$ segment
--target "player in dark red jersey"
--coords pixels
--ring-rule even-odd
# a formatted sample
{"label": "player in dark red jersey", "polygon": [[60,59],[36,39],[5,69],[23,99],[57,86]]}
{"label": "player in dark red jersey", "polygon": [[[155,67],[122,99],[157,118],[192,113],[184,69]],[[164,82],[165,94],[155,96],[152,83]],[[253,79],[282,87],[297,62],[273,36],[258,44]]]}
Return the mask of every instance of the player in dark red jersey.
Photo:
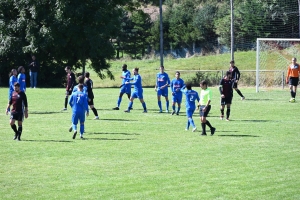
{"label": "player in dark red jersey", "polygon": [[[26,94],[22,91],[20,89],[20,85],[17,81],[15,84],[14,82],[14,91],[11,96],[6,110],[6,113],[7,115],[10,109],[11,116],[10,117],[10,123],[11,127],[15,133],[14,141],[15,140],[17,139],[19,141],[21,140],[22,128],[22,123],[25,115],[25,118],[28,118],[28,106]],[[18,122],[18,130],[15,124],[16,119]],[[12,106],[12,109],[9,108]]]}
{"label": "player in dark red jersey", "polygon": [[234,84],[232,79],[231,78],[231,72],[229,71],[227,71],[225,76],[220,82],[219,89],[221,96],[221,109],[220,107],[221,114],[220,119],[222,119],[223,121],[224,115],[224,111],[225,105],[227,106],[226,115],[226,120],[229,121],[230,111],[230,107],[232,102],[233,94],[233,84]]}
{"label": "player in dark red jersey", "polygon": [[68,65],[65,69],[65,70],[67,74],[67,79],[66,90],[66,94],[64,108],[62,109],[63,111],[67,110],[68,98],[70,94],[71,96],[74,87],[76,83],[75,76],[76,75],[72,72],[70,67]]}
{"label": "player in dark red jersey", "polygon": [[241,92],[238,88],[238,83],[240,78],[240,74],[239,70],[235,65],[235,64],[234,60],[231,60],[230,62],[230,66],[229,70],[231,73],[231,78],[233,82],[233,90],[234,88],[236,92],[241,96],[241,100],[244,100],[245,98]]}
{"label": "player in dark red jersey", "polygon": [[85,84],[87,88],[88,102],[89,107],[90,107],[93,112],[95,116],[94,120],[95,119],[99,119],[99,118],[96,108],[94,106],[94,100],[93,102],[94,96],[92,88],[93,90],[93,82],[90,78],[90,74],[91,73],[87,72],[85,74]]}

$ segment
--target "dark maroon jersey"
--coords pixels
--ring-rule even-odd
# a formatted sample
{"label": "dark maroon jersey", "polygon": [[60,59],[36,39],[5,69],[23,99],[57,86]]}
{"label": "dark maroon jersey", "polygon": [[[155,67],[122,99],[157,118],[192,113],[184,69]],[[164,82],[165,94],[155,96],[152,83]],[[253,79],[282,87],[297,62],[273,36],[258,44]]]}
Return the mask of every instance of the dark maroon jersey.
{"label": "dark maroon jersey", "polygon": [[75,76],[73,72],[70,73],[68,73],[67,76],[67,81],[66,90],[68,90],[72,89],[72,91],[76,83],[75,78]]}
{"label": "dark maroon jersey", "polygon": [[11,113],[23,113],[24,107],[28,107],[27,99],[26,94],[22,91],[18,92],[14,91],[12,94],[11,98],[10,99],[9,104],[12,105]]}
{"label": "dark maroon jersey", "polygon": [[224,97],[229,96],[233,95],[233,80],[229,80],[223,79],[220,82],[220,93],[225,95],[226,96]]}

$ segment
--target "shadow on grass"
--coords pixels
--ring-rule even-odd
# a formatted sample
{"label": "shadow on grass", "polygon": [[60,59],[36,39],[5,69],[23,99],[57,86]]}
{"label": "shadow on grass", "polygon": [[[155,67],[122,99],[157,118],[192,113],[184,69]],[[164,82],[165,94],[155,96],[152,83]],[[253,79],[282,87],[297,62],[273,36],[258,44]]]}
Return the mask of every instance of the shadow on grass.
{"label": "shadow on grass", "polygon": [[237,135],[232,134],[228,135],[216,135],[214,136],[225,137],[259,137],[261,136],[251,135]]}
{"label": "shadow on grass", "polygon": [[116,134],[127,135],[139,135],[141,134],[131,133],[133,134],[129,133],[102,133],[96,132],[92,132],[90,133],[86,133],[90,135],[92,134],[96,134],[99,135],[97,134],[101,135],[105,135],[114,134],[112,135]]}
{"label": "shadow on grass", "polygon": [[137,140],[135,139],[119,139],[105,138],[85,138],[81,140],[104,140],[119,141],[124,141],[129,140],[127,141],[133,140]]}
{"label": "shadow on grass", "polygon": [[134,120],[120,119],[104,119],[100,118],[100,121],[104,120],[109,121],[137,121],[139,120]]}
{"label": "shadow on grass", "polygon": [[74,141],[60,140],[26,140],[22,139],[21,141],[30,142],[72,142]]}
{"label": "shadow on grass", "polygon": [[32,111],[28,113],[31,114],[58,114],[65,113],[67,112],[59,111],[48,111],[50,112],[46,111]]}

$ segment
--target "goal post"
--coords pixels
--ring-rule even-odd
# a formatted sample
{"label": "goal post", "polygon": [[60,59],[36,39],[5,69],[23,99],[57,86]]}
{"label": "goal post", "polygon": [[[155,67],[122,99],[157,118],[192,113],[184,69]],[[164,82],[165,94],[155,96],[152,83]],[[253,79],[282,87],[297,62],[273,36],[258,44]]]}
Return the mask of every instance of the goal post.
{"label": "goal post", "polygon": [[259,92],[261,88],[265,88],[284,87],[285,83],[285,79],[287,67],[291,62],[292,57],[296,57],[300,62],[300,39],[295,39],[289,38],[291,39],[281,38],[257,38],[256,51],[256,92]]}

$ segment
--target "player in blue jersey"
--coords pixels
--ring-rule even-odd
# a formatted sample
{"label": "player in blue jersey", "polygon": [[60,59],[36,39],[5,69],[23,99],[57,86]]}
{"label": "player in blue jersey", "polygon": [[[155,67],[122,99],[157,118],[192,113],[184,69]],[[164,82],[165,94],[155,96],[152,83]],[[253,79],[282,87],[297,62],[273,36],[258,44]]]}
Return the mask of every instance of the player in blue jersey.
{"label": "player in blue jersey", "polygon": [[[126,80],[125,84],[130,85],[134,85],[134,90],[132,94],[131,93],[130,101],[128,105],[128,109],[124,111],[129,113],[131,109],[133,104],[133,100],[136,98],[140,98],[139,99],[142,104],[144,111],[142,112],[147,113],[146,103],[144,102],[143,97],[142,79],[138,72],[139,70],[139,68],[134,68],[133,71],[134,76],[131,78],[126,78],[124,77],[122,78]],[[131,81],[133,82],[128,82]]]}
{"label": "player in blue jersey", "polygon": [[155,90],[157,93],[158,104],[160,111],[159,109],[160,114],[162,111],[161,96],[164,96],[166,101],[166,112],[169,112],[169,106],[168,91],[168,87],[170,83],[170,80],[168,74],[164,72],[164,66],[162,66],[160,67],[160,71],[156,76],[156,81]]}
{"label": "player in blue jersey", "polygon": [[221,114],[220,119],[224,120],[224,111],[225,105],[227,106],[226,115],[226,120],[229,121],[230,111],[230,109],[232,101],[233,95],[233,85],[234,83],[232,79],[231,78],[231,72],[227,71],[225,76],[220,82],[219,89],[221,96],[221,109],[220,107]]}
{"label": "player in blue jersey", "polygon": [[17,82],[18,82],[17,75],[17,71],[16,69],[12,69],[10,73],[9,74],[9,78],[10,76],[9,80],[9,84],[8,99],[12,98],[11,97],[12,92],[13,94],[14,88],[14,83]]}
{"label": "player in blue jersey", "polygon": [[186,96],[186,114],[188,119],[187,123],[186,128],[185,130],[189,130],[190,125],[192,125],[193,129],[192,130],[194,133],[197,129],[192,118],[194,112],[196,108],[195,103],[196,99],[199,103],[200,99],[198,93],[196,91],[192,90],[192,87],[190,83],[189,82],[186,86],[186,89],[183,89],[185,86],[181,89],[181,93],[182,91]]}
{"label": "player in blue jersey", "polygon": [[[88,86],[84,85],[84,78],[83,76],[79,76],[77,79],[79,84],[75,86],[74,87],[72,91],[72,94],[78,91],[79,90],[78,87],[80,84],[84,86],[83,87],[82,92],[88,96],[87,87]],[[70,133],[73,129],[73,125],[71,125],[69,129],[69,131]]]}
{"label": "player in blue jersey", "polygon": [[[123,73],[122,71],[122,77],[121,75],[122,80],[122,84],[120,86],[120,92],[119,97],[117,101],[117,106],[112,110],[119,110],[119,109],[122,99],[123,94],[127,93],[128,99],[130,99],[131,93],[131,85],[129,84],[125,84],[126,80],[129,79],[130,79],[131,75],[130,71],[127,69],[127,65],[125,64],[123,64],[122,69]],[[124,77],[126,78],[123,78]]]}
{"label": "player in blue jersey", "polygon": [[87,95],[83,93],[83,86],[84,85],[80,84],[78,86],[78,91],[74,92],[70,98],[69,103],[69,104],[72,108],[72,121],[74,133],[73,135],[73,139],[75,139],[77,132],[77,128],[78,120],[80,123],[80,138],[83,139],[85,117],[85,115],[87,116],[89,115],[89,111],[88,104]]}
{"label": "player in blue jersey", "polygon": [[201,136],[206,136],[206,125],[209,126],[209,127],[211,131],[211,135],[214,135],[216,128],[212,126],[208,120],[206,119],[211,108],[211,105],[210,105],[212,97],[212,93],[210,89],[208,88],[207,83],[206,81],[201,81],[200,84],[201,89],[200,96],[200,101],[198,105],[200,108],[200,119],[202,128],[202,132]]}
{"label": "player in blue jersey", "polygon": [[22,66],[21,65],[18,69],[18,73],[19,73],[17,78],[18,82],[20,85],[20,91],[26,92],[26,81],[25,68]]}
{"label": "player in blue jersey", "polygon": [[[174,115],[176,112],[176,115],[179,115],[179,112],[181,107],[182,97],[182,93],[181,88],[183,88],[185,84],[184,85],[184,81],[180,78],[180,72],[176,70],[175,77],[171,82],[170,86],[172,93],[172,108],[173,110],[171,114]],[[177,110],[177,112],[175,108],[176,102],[178,106]]]}

